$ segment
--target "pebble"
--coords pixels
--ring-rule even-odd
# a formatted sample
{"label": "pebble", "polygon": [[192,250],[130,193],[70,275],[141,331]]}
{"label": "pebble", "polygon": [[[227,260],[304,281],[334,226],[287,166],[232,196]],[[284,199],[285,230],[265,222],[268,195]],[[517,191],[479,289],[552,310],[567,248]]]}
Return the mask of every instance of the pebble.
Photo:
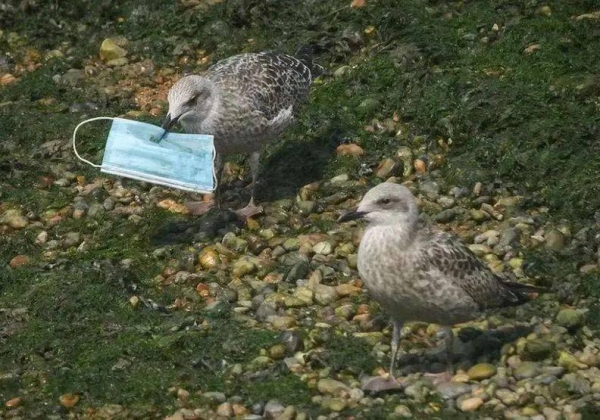
{"label": "pebble", "polygon": [[330,378],[323,378],[318,381],[317,386],[318,391],[323,394],[339,395],[343,393],[347,393],[351,390],[348,386],[341,382]]}
{"label": "pebble", "polygon": [[4,212],[4,213],[0,219],[0,223],[4,224],[14,229],[22,229],[28,225],[28,219],[20,213],[22,212],[15,209],[11,209]]}
{"label": "pebble", "polygon": [[400,405],[395,406],[394,411],[394,415],[403,418],[409,418],[413,416],[413,415],[409,407],[405,405],[402,404]]}
{"label": "pebble", "polygon": [[466,412],[470,412],[475,411],[480,408],[482,404],[483,406],[483,399],[479,397],[472,397],[474,398],[469,398],[461,401],[459,406],[461,411]]}
{"label": "pebble", "polygon": [[12,269],[24,266],[30,263],[30,257],[29,257],[25,255],[17,255],[10,260],[9,265]]}
{"label": "pebble", "polygon": [[480,381],[481,380],[490,378],[496,374],[496,368],[494,365],[487,363],[480,363],[475,365],[468,370],[467,374],[470,380]]}
{"label": "pebble", "polygon": [[234,412],[232,406],[229,402],[226,402],[219,404],[216,411],[217,415],[226,417],[230,417],[234,415]]}
{"label": "pebble", "polygon": [[275,400],[271,400],[267,402],[264,408],[264,417],[267,419],[276,420],[282,415],[285,410],[285,406],[284,406],[279,402]]}
{"label": "pebble", "polygon": [[556,229],[550,229],[545,235],[545,248],[549,250],[556,251],[562,251],[566,245],[566,241],[565,236],[560,230]]}
{"label": "pebble", "polygon": [[314,298],[316,302],[322,305],[327,305],[334,302],[338,300],[339,296],[337,292],[335,287],[320,284],[316,284],[314,288]]}
{"label": "pebble", "polygon": [[579,327],[583,325],[584,318],[582,314],[578,311],[574,309],[569,308],[565,308],[560,310],[556,317],[557,324],[568,329],[574,329]]}
{"label": "pebble", "polygon": [[437,392],[447,399],[454,399],[460,396],[471,392],[471,385],[463,383],[457,382],[442,382],[436,386]]}
{"label": "pebble", "polygon": [[521,363],[520,365],[515,368],[513,374],[515,378],[519,380],[531,378],[535,376],[539,373],[539,365],[535,362],[530,362],[526,361]]}

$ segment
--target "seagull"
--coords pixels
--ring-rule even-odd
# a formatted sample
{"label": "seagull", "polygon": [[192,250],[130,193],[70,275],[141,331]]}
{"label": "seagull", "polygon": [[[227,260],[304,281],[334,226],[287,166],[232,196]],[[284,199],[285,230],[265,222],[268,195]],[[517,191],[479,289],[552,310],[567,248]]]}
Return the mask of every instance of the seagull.
{"label": "seagull", "polygon": [[[283,53],[261,52],[239,54],[217,62],[204,76],[194,75],[184,76],[173,85],[168,94],[169,109],[162,126],[168,132],[178,121],[188,133],[213,135],[216,153],[215,168],[217,183],[214,202],[219,203],[219,183],[223,167],[223,155],[238,153],[250,154],[252,185],[250,202],[245,208],[235,212],[243,219],[263,211],[254,204],[260,154],[266,144],[279,137],[292,122],[299,105],[306,100],[311,83],[323,69],[308,58],[298,58]],[[200,215],[214,206],[213,202],[197,204],[193,212]]]}
{"label": "seagull", "polygon": [[420,321],[440,325],[446,337],[447,370],[442,376],[442,380],[449,380],[452,375],[452,353],[454,336],[451,326],[476,319],[487,309],[518,305],[529,301],[534,293],[543,293],[544,289],[525,284],[510,282],[493,273],[456,237],[446,232],[437,230],[419,218],[419,211],[416,199],[406,187],[398,184],[384,182],[368,191],[358,206],[343,213],[337,222],[365,219],[368,223],[358,249],[358,271],[371,296],[391,315],[393,326],[391,349],[390,380],[395,380],[393,372],[399,348],[400,335],[403,324],[408,321]]}

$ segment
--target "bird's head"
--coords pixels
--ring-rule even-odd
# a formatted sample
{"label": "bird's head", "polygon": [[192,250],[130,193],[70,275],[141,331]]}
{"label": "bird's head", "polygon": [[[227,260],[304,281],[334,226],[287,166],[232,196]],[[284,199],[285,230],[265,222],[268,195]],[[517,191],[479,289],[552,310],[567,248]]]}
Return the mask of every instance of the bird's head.
{"label": "bird's head", "polygon": [[406,225],[410,226],[417,222],[418,218],[418,208],[416,200],[412,193],[405,187],[401,185],[392,183],[384,182],[373,188],[367,192],[357,207],[346,212],[337,221],[342,222],[363,218],[372,224],[385,225]]}
{"label": "bird's head", "polygon": [[173,85],[168,94],[169,111],[161,127],[168,131],[178,122],[183,122],[185,125],[185,120],[203,120],[212,105],[212,99],[213,93],[212,84],[204,77],[194,75],[190,75],[182,78]]}

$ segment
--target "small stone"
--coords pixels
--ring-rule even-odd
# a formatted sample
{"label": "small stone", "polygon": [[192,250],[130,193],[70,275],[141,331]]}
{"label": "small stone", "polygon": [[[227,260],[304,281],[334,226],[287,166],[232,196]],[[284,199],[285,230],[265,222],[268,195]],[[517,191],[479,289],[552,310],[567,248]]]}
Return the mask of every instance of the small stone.
{"label": "small stone", "polygon": [[543,5],[536,10],[536,14],[547,17],[551,16],[552,12],[551,8],[547,5]]}
{"label": "small stone", "polygon": [[226,417],[230,417],[234,415],[233,409],[231,403],[227,402],[223,402],[225,403],[222,403],[218,406],[216,411],[217,415]]}
{"label": "small stone", "polygon": [[469,398],[461,401],[460,404],[460,410],[464,412],[469,412],[476,411],[483,403],[484,402],[482,398],[478,397],[472,397],[474,398]]}
{"label": "small stone", "polygon": [[439,394],[448,399],[454,399],[464,394],[471,392],[471,386],[467,384],[458,382],[452,382],[442,382],[437,385],[436,389]]}
{"label": "small stone", "polygon": [[296,320],[293,316],[278,315],[268,316],[268,322],[270,322],[275,329],[282,330],[286,330],[292,327],[296,324]]}
{"label": "small stone", "polygon": [[472,252],[477,256],[479,257],[483,257],[486,255],[491,253],[491,250],[489,246],[482,244],[471,244],[467,246],[470,250]]}
{"label": "small stone", "polygon": [[415,159],[413,163],[414,168],[416,173],[418,174],[422,174],[427,172],[427,166],[425,162],[423,160],[419,159]]}
{"label": "small stone", "polygon": [[514,392],[513,392],[508,389],[498,389],[495,393],[496,397],[504,404],[508,406],[516,405],[517,404],[519,399],[518,395]]}
{"label": "small stone", "polygon": [[545,248],[549,250],[556,251],[560,251],[564,249],[566,245],[565,242],[565,236],[560,230],[556,229],[552,229],[545,233]]}
{"label": "small stone", "polygon": [[394,411],[394,415],[395,415],[402,418],[409,418],[413,416],[411,411],[409,407],[405,405],[402,404],[400,405],[395,406]]}
{"label": "small stone", "polygon": [[366,5],[366,0],[352,0],[350,7],[353,9],[357,9],[362,8]]}
{"label": "small stone", "polygon": [[29,264],[30,260],[29,256],[23,255],[17,255],[10,260],[9,265],[12,269],[16,268]]}
{"label": "small stone", "polygon": [[65,249],[71,247],[79,245],[81,242],[81,236],[79,232],[67,232],[62,240],[62,244]]}
{"label": "small stone", "polygon": [[299,201],[296,205],[300,214],[304,216],[307,216],[313,213],[316,207],[317,202],[308,200],[302,200],[304,201]]}
{"label": "small stone", "polygon": [[518,366],[514,369],[513,376],[518,380],[531,378],[535,376],[539,373],[539,367],[537,363],[533,362],[523,362]]}
{"label": "small stone", "polygon": [[451,221],[456,217],[457,213],[457,212],[454,208],[450,208],[442,211],[434,216],[434,220],[439,223],[447,223]]}
{"label": "small stone", "polygon": [[272,401],[268,401],[264,408],[264,417],[267,419],[274,420],[278,418],[282,415],[285,410],[285,408],[282,404],[275,400],[270,400]]}
{"label": "small stone", "polygon": [[6,211],[0,219],[0,223],[7,225],[14,229],[22,229],[28,225],[28,219],[22,215],[20,211],[15,209],[11,209]]}
{"label": "small stone", "polygon": [[130,305],[134,308],[138,306],[140,301],[139,297],[134,295],[135,296],[131,296],[129,300]]}
{"label": "small stone", "polygon": [[216,251],[210,248],[204,248],[199,255],[199,262],[203,269],[208,270],[219,267],[221,263],[220,258]]}
{"label": "small stone", "polygon": [[331,178],[330,182],[335,185],[343,184],[347,182],[350,178],[349,175],[344,173]]}
{"label": "small stone", "polygon": [[118,45],[114,40],[110,38],[106,38],[102,43],[100,49],[100,58],[106,62],[112,60],[118,59],[127,56],[127,51]]}
{"label": "small stone", "polygon": [[67,408],[71,408],[75,406],[79,401],[80,397],[76,394],[64,394],[59,397],[60,404],[64,407]]}
{"label": "small stone", "polygon": [[222,403],[226,401],[226,396],[224,393],[220,392],[207,392],[201,395],[210,402],[213,403]]}
{"label": "small stone", "polygon": [[17,81],[16,77],[14,75],[7,73],[5,74],[3,74],[0,78],[0,85],[5,86],[13,83]]}
{"label": "small stone", "polygon": [[535,361],[539,361],[545,359],[553,353],[555,349],[555,345],[553,342],[541,340],[533,340],[527,341],[525,345],[523,354],[526,359]]}
{"label": "small stone", "polygon": [[359,145],[351,143],[349,144],[343,144],[339,146],[336,148],[336,152],[338,155],[345,156],[362,156],[364,153],[364,151]]}
{"label": "small stone", "polygon": [[171,199],[167,199],[157,202],[157,206],[173,213],[184,214],[189,214],[189,209],[183,204],[181,204]]}
{"label": "small stone", "polygon": [[313,248],[313,251],[318,254],[324,255],[328,255],[332,253],[333,249],[333,245],[329,242],[325,241],[317,243]]}
{"label": "small stone", "polygon": [[579,327],[583,324],[584,319],[583,315],[578,311],[574,309],[569,308],[565,308],[560,310],[556,317],[557,324],[568,329],[575,329]]}
{"label": "small stone", "polygon": [[316,284],[314,290],[314,298],[316,302],[322,305],[327,305],[338,300],[339,296],[335,288],[335,287],[320,284]]}
{"label": "small stone", "polygon": [[467,374],[471,380],[479,381],[481,380],[490,378],[496,374],[496,368],[494,365],[487,363],[480,363],[475,365],[468,370]]}
{"label": "small stone", "polygon": [[15,397],[5,402],[5,407],[10,408],[8,409],[13,409],[17,407],[21,404],[22,400],[20,397]]}
{"label": "small stone", "polygon": [[341,395],[343,393],[347,393],[351,390],[348,386],[341,382],[333,379],[328,378],[324,378],[319,380],[317,384],[317,388],[321,394]]}
{"label": "small stone", "polygon": [[379,163],[378,167],[374,170],[374,175],[379,178],[386,179],[393,175],[397,167],[396,163],[393,159],[389,158],[385,158]]}
{"label": "small stone", "polygon": [[270,357],[276,360],[282,359],[285,357],[286,351],[286,346],[283,344],[275,344],[274,346],[270,347],[268,351]]}
{"label": "small stone", "polygon": [[419,186],[419,192],[429,199],[433,201],[439,197],[440,191],[440,185],[435,181],[424,181]]}
{"label": "small stone", "polygon": [[323,401],[322,406],[324,409],[328,409],[335,412],[339,412],[345,409],[347,405],[346,401],[344,399],[338,398],[325,398]]}
{"label": "small stone", "polygon": [[247,258],[242,257],[236,261],[233,265],[232,270],[232,275],[235,277],[240,278],[246,275],[253,273],[257,268],[256,264]]}
{"label": "small stone", "polygon": [[471,209],[469,213],[472,219],[476,222],[480,223],[490,218],[489,214],[481,210],[475,209]]}
{"label": "small stone", "polygon": [[295,283],[297,280],[306,278],[310,270],[310,266],[308,262],[304,261],[300,261],[295,263],[288,273],[285,280],[289,283]]}

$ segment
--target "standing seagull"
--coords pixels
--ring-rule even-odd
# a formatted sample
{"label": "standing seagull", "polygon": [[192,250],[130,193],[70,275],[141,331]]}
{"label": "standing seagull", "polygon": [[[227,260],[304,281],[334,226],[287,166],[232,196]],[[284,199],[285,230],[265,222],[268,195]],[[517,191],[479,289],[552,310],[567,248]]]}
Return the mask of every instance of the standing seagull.
{"label": "standing seagull", "polygon": [[[215,169],[218,184],[215,193],[215,201],[219,201],[219,182],[223,167],[223,155],[238,153],[251,153],[250,165],[252,178],[251,200],[245,208],[235,212],[242,218],[250,217],[262,210],[254,204],[256,185],[259,168],[260,153],[266,144],[281,135],[292,122],[297,106],[306,99],[312,81],[317,75],[313,72],[323,68],[313,64],[311,59],[301,59],[282,53],[263,52],[236,55],[218,62],[203,76],[192,75],[181,78],[170,90],[168,96],[169,110],[162,127],[168,131],[178,121],[188,133],[213,134],[216,152]],[[196,207],[195,213],[200,214],[208,210],[215,203],[204,203]]]}
{"label": "standing seagull", "polygon": [[358,253],[358,271],[372,297],[390,314],[393,321],[392,347],[390,378],[394,379],[393,370],[398,351],[401,328],[406,321],[419,321],[441,325],[446,335],[446,343],[448,370],[443,376],[448,379],[452,372],[453,325],[476,319],[485,309],[517,305],[529,301],[528,293],[543,292],[543,290],[529,285],[507,282],[490,271],[459,239],[448,233],[436,230],[420,220],[416,199],[408,189],[398,184],[383,183],[368,191],[357,208],[347,212],[339,218],[339,222],[363,218],[369,222],[360,243]]}

